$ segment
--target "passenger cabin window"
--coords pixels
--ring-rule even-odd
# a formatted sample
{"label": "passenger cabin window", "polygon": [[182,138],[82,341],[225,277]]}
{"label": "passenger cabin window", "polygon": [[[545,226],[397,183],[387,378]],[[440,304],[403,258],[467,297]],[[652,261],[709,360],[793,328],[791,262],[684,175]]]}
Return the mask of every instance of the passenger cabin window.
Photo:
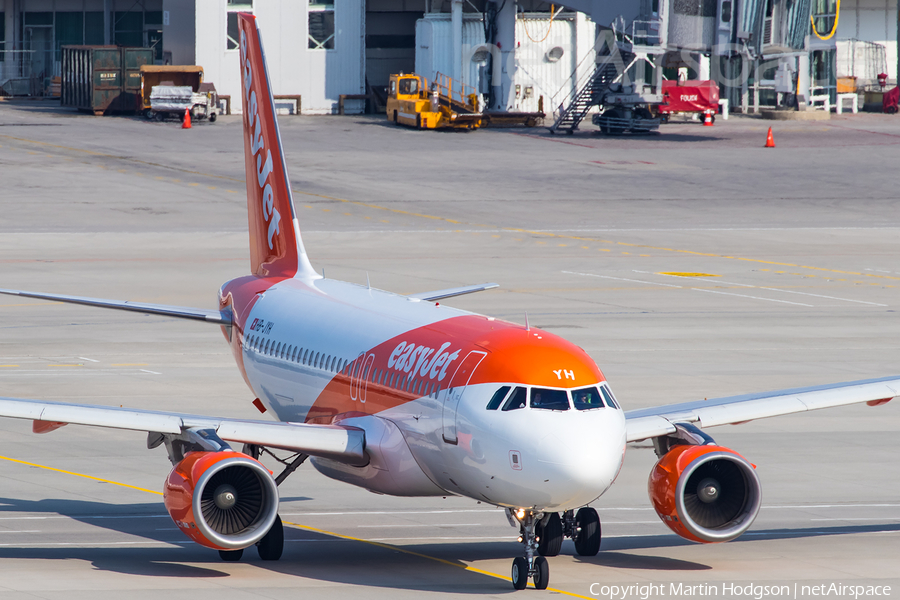
{"label": "passenger cabin window", "polygon": [[496,391],[487,405],[486,410],[495,410],[499,408],[503,401],[506,397],[510,389],[510,386],[502,386]]}
{"label": "passenger cabin window", "polygon": [[527,390],[523,387],[517,387],[510,395],[509,397],[502,407],[502,411],[510,411],[525,408],[527,400]]}
{"label": "passenger cabin window", "polygon": [[563,411],[570,409],[568,394],[567,390],[562,390],[539,388],[532,388],[531,393],[531,408],[538,409]]}
{"label": "passenger cabin window", "polygon": [[602,408],[604,407],[603,397],[597,387],[589,387],[576,390],[572,392],[573,403],[576,410],[586,410]]}

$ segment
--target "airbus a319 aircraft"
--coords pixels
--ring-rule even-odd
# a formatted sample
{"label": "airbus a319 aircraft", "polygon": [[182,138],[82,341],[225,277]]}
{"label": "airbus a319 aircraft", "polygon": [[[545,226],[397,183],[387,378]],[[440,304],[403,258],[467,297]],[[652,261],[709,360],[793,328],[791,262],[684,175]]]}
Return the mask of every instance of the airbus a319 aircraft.
{"label": "airbus a319 aircraft", "polygon": [[[662,521],[681,537],[697,542],[724,542],[748,530],[760,508],[761,490],[754,466],[736,451],[716,445],[704,428],[853,403],[882,404],[900,395],[900,376],[694,402],[624,412],[597,365],[580,347],[545,331],[447,307],[438,300],[496,287],[492,283],[404,296],[318,276],[306,255],[293,203],[258,25],[252,14],[239,14],[244,141],[252,274],[225,283],[219,291],[217,311],[8,290],[1,293],[203,321],[220,326],[258,408],[278,421],[246,420],[6,398],[0,399],[0,416],[31,419],[35,433],[49,432],[67,423],[147,431],[149,448],[164,445],[173,466],[164,486],[164,504],[178,528],[196,543],[219,551],[224,560],[239,560],[243,549],[256,545],[263,560],[278,560],[284,546],[277,485],[307,458],[326,476],[379,493],[401,496],[462,496],[504,508],[511,525],[518,528],[524,552],[511,563],[512,586],[546,588],[550,579],[546,557],[559,554],[564,537],[572,538],[578,555],[595,556],[601,545],[600,521],[591,504],[611,486],[620,470],[627,442],[651,439],[659,459],[649,477],[649,499]],[[257,459],[265,447],[300,453],[281,475],[274,477]],[[242,452],[235,451],[229,443],[242,444]]]}

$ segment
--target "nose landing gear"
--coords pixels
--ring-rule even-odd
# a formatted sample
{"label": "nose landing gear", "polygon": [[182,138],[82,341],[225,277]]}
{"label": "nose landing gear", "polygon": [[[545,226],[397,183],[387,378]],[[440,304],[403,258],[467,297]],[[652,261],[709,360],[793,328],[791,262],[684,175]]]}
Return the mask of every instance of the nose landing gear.
{"label": "nose landing gear", "polygon": [[549,565],[546,556],[557,556],[560,551],[563,539],[567,537],[573,540],[577,554],[581,556],[595,556],[599,551],[601,543],[601,529],[599,517],[595,509],[588,507],[583,507],[577,511],[569,510],[561,514],[525,509],[506,509],[506,513],[511,525],[519,527],[519,541],[524,545],[524,555],[513,559],[511,574],[513,586],[516,590],[525,589],[530,577],[536,589],[547,589],[549,582]]}
{"label": "nose landing gear", "polygon": [[530,510],[520,510],[514,515],[520,526],[520,535],[519,539],[524,545],[524,557],[517,557],[513,560],[511,574],[513,586],[517,591],[525,588],[530,576],[536,589],[546,589],[549,583],[549,565],[546,558],[538,554],[539,544],[539,537],[536,533],[536,526],[544,514]]}

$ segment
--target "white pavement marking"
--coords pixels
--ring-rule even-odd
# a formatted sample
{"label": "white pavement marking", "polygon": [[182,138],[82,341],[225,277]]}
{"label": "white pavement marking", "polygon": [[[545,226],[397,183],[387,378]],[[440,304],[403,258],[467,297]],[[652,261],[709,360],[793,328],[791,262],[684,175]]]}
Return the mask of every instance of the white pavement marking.
{"label": "white pavement marking", "polygon": [[141,371],[145,373],[157,375],[161,375],[161,373],[143,369],[138,369]]}
{"label": "white pavement marking", "polygon": [[502,514],[502,512],[498,507],[493,509],[454,510],[407,511],[357,511],[335,512],[320,512],[298,513],[280,513],[281,517],[288,516],[295,516],[299,517],[308,516],[333,516],[356,515],[397,515],[420,514],[438,514],[461,513],[491,513]]}
{"label": "white pavement marking", "polygon": [[0,530],[0,534],[9,534],[30,533],[44,533],[40,530]]}
{"label": "white pavement marking", "polygon": [[78,358],[80,360],[84,360],[95,363],[99,363],[100,361],[84,357],[75,357]]}
{"label": "white pavement marking", "polygon": [[753,299],[757,300],[788,304],[807,307],[813,307],[813,305],[774,299],[746,295],[698,288],[689,288],[694,291],[718,294]]}
{"label": "white pavement marking", "polygon": [[[690,278],[696,281],[707,281],[713,283],[722,284],[780,292],[835,300],[877,306],[885,307],[889,305],[877,303],[818,294],[761,286],[724,281],[718,279],[714,280],[707,278]],[[648,274],[654,274],[669,277],[680,277],[676,275],[672,275],[635,270],[633,272]]]}
{"label": "white pavement marking", "polygon": [[739,294],[675,285],[643,280],[638,280],[578,272],[566,271],[562,271],[563,273],[576,275],[632,282],[667,287],[714,293],[760,300],[794,305],[808,307],[812,307],[812,305],[801,303]]}
{"label": "white pavement marking", "polygon": [[170,518],[168,514],[163,514],[159,515],[70,515],[21,516],[17,517],[0,517],[0,520],[37,520],[60,519],[86,520],[89,519],[136,519],[159,518]]}
{"label": "white pavement marking", "polygon": [[479,527],[485,525],[481,523],[467,523],[463,524],[388,524],[366,525],[357,525],[358,528],[411,528],[434,527],[465,527],[474,526]]}
{"label": "white pavement marking", "polygon": [[872,521],[895,520],[900,520],[900,517],[847,517],[843,518],[815,518],[809,519],[812,521]]}
{"label": "white pavement marking", "polygon": [[456,541],[471,541],[500,540],[507,541],[517,539],[513,534],[508,536],[494,536],[472,537],[433,536],[423,537],[399,537],[377,538],[367,538],[367,541],[389,542],[402,540],[407,541],[429,541],[433,540]]}
{"label": "white pavement marking", "polygon": [[684,286],[641,280],[637,280],[624,278],[600,275],[589,273],[566,271],[562,271],[563,273],[568,274],[591,277],[639,283],[658,286],[685,289]]}

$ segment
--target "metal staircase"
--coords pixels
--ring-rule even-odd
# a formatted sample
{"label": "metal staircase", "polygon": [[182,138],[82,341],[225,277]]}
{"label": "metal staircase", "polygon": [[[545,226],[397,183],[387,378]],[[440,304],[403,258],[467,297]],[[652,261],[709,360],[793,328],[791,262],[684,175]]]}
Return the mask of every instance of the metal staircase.
{"label": "metal staircase", "polygon": [[[621,51],[605,57],[603,62],[598,63],[593,73],[575,94],[568,106],[561,110],[557,119],[549,128],[551,133],[564,131],[570,134],[574,132],[593,106],[599,104],[605,91],[614,83],[620,80],[636,60],[636,56],[630,52]],[[624,66],[621,71],[619,65]]]}

